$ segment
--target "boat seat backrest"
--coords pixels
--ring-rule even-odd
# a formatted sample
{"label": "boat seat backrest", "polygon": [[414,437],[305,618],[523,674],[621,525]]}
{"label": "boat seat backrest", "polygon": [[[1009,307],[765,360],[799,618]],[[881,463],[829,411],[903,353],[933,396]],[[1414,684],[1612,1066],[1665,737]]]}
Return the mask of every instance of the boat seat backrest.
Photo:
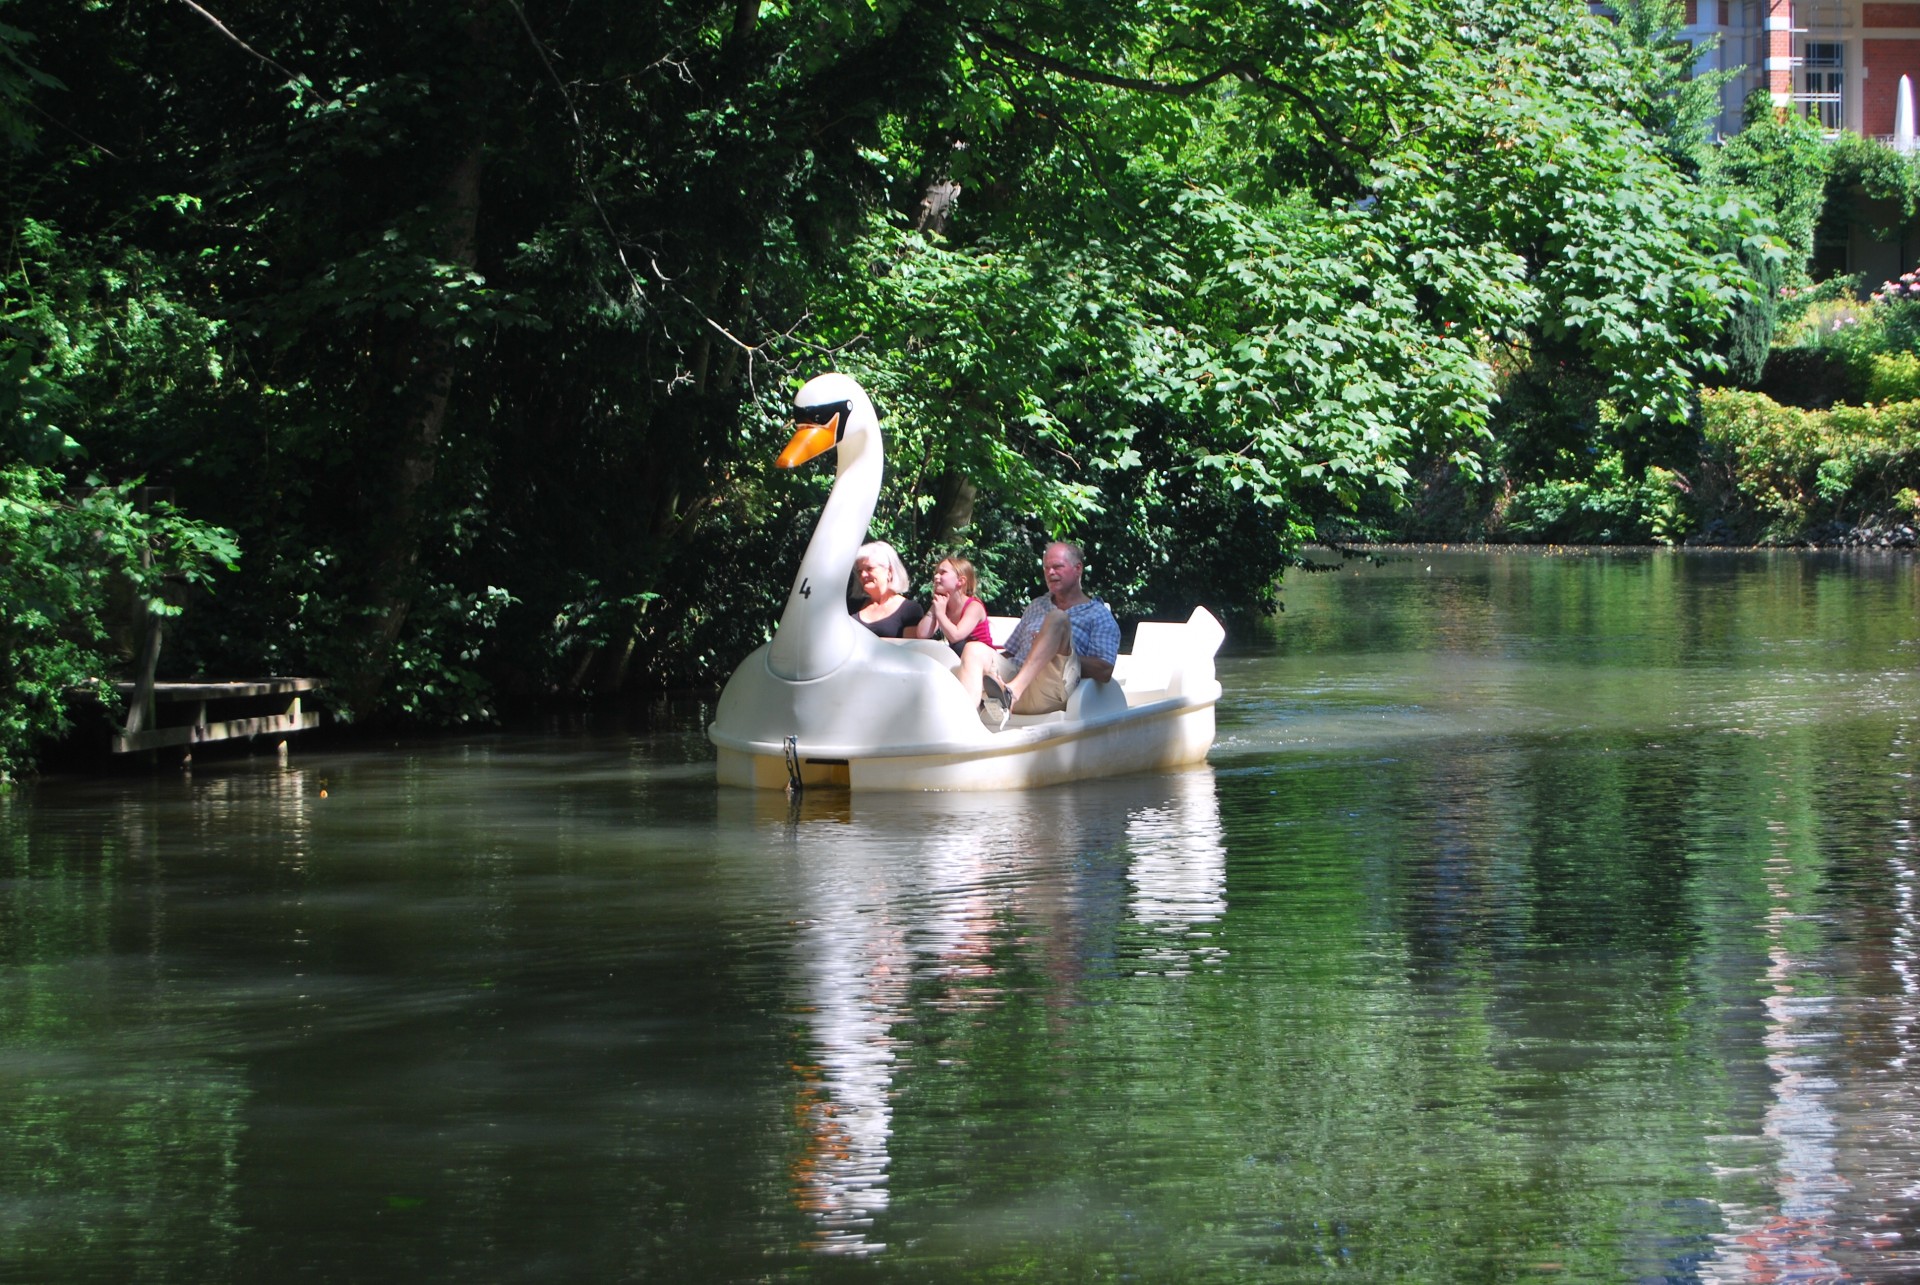
{"label": "boat seat backrest", "polygon": [[1164,690],[1176,695],[1180,675],[1187,657],[1187,627],[1184,623],[1143,621],[1136,625],[1133,642],[1124,671],[1124,679],[1130,691]]}

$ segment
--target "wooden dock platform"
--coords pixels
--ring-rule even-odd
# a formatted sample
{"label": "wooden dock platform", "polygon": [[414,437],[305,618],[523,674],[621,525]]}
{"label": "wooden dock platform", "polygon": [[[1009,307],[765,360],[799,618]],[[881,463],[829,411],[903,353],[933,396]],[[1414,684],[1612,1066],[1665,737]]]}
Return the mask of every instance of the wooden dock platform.
{"label": "wooden dock platform", "polygon": [[317,690],[321,683],[310,677],[277,677],[253,680],[194,682],[122,682],[114,685],[128,704],[127,724],[111,737],[111,752],[121,754],[175,747],[191,748],[199,744],[245,738],[281,736],[319,726],[320,710],[303,707],[302,694]]}

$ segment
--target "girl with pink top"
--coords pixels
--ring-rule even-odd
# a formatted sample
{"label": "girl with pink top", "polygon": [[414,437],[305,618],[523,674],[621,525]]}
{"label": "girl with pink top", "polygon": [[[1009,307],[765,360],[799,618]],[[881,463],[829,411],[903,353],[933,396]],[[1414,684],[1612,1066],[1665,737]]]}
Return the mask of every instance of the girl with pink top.
{"label": "girl with pink top", "polygon": [[932,609],[914,628],[917,636],[924,638],[944,637],[958,654],[968,642],[979,642],[991,647],[992,643],[986,608],[974,594],[977,583],[975,568],[969,560],[958,556],[942,559],[934,572]]}

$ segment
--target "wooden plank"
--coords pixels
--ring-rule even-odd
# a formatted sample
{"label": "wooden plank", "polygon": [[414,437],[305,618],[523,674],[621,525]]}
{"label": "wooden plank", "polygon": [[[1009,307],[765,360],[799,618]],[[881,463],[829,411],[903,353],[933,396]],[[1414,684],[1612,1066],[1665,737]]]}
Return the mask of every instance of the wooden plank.
{"label": "wooden plank", "polygon": [[209,723],[156,728],[129,734],[115,735],[112,739],[112,752],[123,753],[264,735],[285,734],[318,727],[321,718],[320,711],[294,709],[287,713]]}
{"label": "wooden plank", "polygon": [[[156,682],[151,689],[154,702],[235,699],[293,694],[320,689],[320,680],[306,677],[292,677],[218,682]],[[137,684],[121,682],[113,685],[123,695],[133,695]]]}
{"label": "wooden plank", "polygon": [[[115,683],[116,689],[129,696],[146,696],[151,702],[153,722],[130,718],[129,725],[114,732],[110,739],[111,752],[119,754],[261,736],[282,736],[320,726],[321,714],[316,710],[303,710],[301,694],[318,690],[324,685],[317,679],[302,677],[275,677],[245,680],[154,683],[150,686],[131,682]],[[162,710],[172,715],[171,723],[159,720]]]}

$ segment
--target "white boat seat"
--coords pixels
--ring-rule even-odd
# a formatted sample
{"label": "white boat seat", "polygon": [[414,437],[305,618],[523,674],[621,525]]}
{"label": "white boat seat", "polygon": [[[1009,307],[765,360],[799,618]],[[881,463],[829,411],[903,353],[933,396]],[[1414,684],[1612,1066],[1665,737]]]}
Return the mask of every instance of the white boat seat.
{"label": "white boat seat", "polygon": [[1089,678],[1082,678],[1069,695],[1065,711],[1066,721],[1077,721],[1125,712],[1128,707],[1127,693],[1118,681],[1099,682]]}
{"label": "white boat seat", "polygon": [[1123,652],[1115,662],[1115,681],[1129,693],[1165,691],[1172,681],[1171,663],[1166,657],[1154,655],[1140,656]]}

